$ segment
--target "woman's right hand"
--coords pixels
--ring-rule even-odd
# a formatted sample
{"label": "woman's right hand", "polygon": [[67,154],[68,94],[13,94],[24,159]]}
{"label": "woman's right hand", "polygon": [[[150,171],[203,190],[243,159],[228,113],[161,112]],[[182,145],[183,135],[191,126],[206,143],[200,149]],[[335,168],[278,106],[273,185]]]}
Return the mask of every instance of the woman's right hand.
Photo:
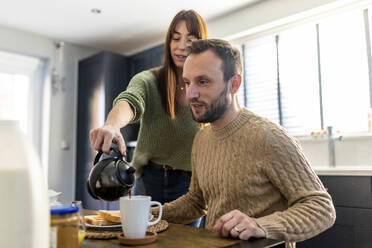
{"label": "woman's right hand", "polygon": [[94,150],[98,151],[102,150],[105,154],[110,154],[110,148],[112,143],[116,144],[118,147],[120,152],[124,157],[126,154],[126,149],[125,142],[123,138],[119,128],[116,128],[113,126],[107,124],[99,128],[92,129],[90,132],[90,139],[91,145]]}

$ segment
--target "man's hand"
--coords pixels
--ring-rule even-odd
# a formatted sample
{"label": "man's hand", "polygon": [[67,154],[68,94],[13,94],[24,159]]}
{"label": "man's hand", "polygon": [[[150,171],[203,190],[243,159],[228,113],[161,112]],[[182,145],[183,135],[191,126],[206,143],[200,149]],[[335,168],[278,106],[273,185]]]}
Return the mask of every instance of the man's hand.
{"label": "man's hand", "polygon": [[264,238],[266,235],[264,231],[259,227],[253,219],[238,210],[232,210],[218,219],[213,229],[217,234],[223,237],[228,237],[230,234],[234,238],[239,238],[243,240],[247,240],[252,237],[259,238]]}
{"label": "man's hand", "polygon": [[105,125],[99,128],[93,129],[90,132],[90,140],[92,148],[97,151],[102,150],[104,153],[109,154],[111,145],[113,143],[117,145],[121,154],[124,156],[126,155],[126,148],[124,140],[120,131],[121,130],[110,125],[105,124]]}

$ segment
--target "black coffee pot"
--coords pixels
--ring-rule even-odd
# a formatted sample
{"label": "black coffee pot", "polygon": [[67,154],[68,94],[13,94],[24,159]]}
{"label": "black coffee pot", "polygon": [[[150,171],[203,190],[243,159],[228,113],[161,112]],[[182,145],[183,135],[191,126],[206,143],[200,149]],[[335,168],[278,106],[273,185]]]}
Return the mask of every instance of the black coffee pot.
{"label": "black coffee pot", "polygon": [[95,158],[93,166],[91,170],[88,178],[87,185],[88,191],[93,198],[108,201],[114,201],[119,200],[119,198],[128,194],[130,189],[134,184],[135,178],[134,174],[135,168],[130,166],[129,164],[120,153],[116,146],[111,146],[110,150],[114,151],[106,158],[99,160],[103,152],[99,151]]}

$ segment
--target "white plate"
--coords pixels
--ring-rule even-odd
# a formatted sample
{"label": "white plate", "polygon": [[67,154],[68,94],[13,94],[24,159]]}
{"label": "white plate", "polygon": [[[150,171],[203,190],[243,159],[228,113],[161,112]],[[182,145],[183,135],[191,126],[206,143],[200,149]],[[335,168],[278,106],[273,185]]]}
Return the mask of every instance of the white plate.
{"label": "white plate", "polygon": [[89,228],[100,229],[104,230],[105,229],[115,229],[119,228],[117,229],[121,228],[121,225],[120,224],[116,225],[107,225],[103,226],[97,225],[92,225],[88,223],[85,223],[85,226]]}
{"label": "white plate", "polygon": [[48,192],[49,201],[50,205],[57,205],[58,203],[59,197],[61,196],[62,192],[57,192],[51,189],[49,189]]}

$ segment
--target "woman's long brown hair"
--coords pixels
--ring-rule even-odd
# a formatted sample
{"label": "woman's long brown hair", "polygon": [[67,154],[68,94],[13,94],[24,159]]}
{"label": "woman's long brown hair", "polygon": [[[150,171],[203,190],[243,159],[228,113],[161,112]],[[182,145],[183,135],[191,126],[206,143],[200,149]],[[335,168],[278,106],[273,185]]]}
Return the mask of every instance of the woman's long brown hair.
{"label": "woman's long brown hair", "polygon": [[176,14],[171,23],[168,30],[166,37],[164,49],[164,61],[163,65],[160,69],[158,77],[159,89],[162,99],[163,105],[166,111],[173,120],[177,112],[176,103],[177,69],[175,65],[171,56],[170,49],[170,44],[173,35],[175,31],[176,26],[180,21],[185,20],[187,28],[189,33],[194,36],[198,39],[207,39],[207,29],[206,24],[202,17],[194,10],[182,10]]}

